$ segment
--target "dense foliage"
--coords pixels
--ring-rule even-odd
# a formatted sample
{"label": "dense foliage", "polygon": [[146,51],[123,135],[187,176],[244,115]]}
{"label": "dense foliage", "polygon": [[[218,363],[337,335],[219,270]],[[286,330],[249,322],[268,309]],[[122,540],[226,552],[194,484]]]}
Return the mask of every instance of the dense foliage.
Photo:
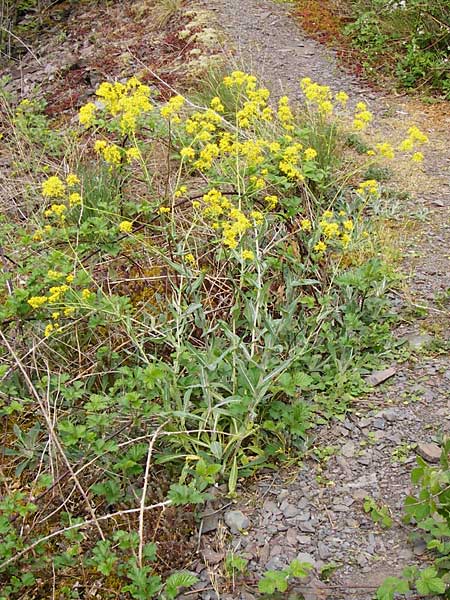
{"label": "dense foliage", "polygon": [[[366,388],[362,377],[390,351],[388,290],[390,271],[377,255],[376,235],[369,219],[384,191],[377,181],[360,176],[374,161],[406,153],[416,162],[424,158],[418,149],[428,138],[413,126],[397,149],[382,141],[356,159],[342,155],[346,137],[336,123],[345,121],[359,134],[370,126],[372,115],[363,101],[347,110],[348,96],[305,79],[301,83],[306,107],[297,113],[285,96],[274,106],[253,76],[237,71],[225,77],[213,97],[200,107],[178,94],[161,106],[151,97],[151,89],[134,77],[123,83],[101,83],[95,100],[80,109],[80,130],[61,133],[50,128],[36,101],[24,100],[14,108],[2,101],[12,125],[5,138],[18,152],[10,179],[16,178],[21,201],[7,205],[0,223],[2,257],[0,413],[4,419],[5,453],[9,458],[1,485],[0,551],[1,599],[19,598],[29,585],[49,594],[55,585],[60,597],[81,598],[93,578],[102,581],[104,597],[173,598],[179,588],[197,581],[190,573],[161,573],[160,522],[174,506],[202,502],[209,485],[224,479],[232,496],[240,479],[306,446],[312,428],[330,417],[342,415],[354,395]],[[299,570],[295,565],[274,584],[276,589]],[[78,590],[69,585],[73,577],[82,581]]]}
{"label": "dense foliage", "polygon": [[450,4],[445,0],[351,0],[348,15],[350,22],[344,30],[353,45],[357,48],[364,58],[364,65],[367,71],[375,77],[382,75],[395,75],[401,87],[412,89],[430,89],[450,98]]}

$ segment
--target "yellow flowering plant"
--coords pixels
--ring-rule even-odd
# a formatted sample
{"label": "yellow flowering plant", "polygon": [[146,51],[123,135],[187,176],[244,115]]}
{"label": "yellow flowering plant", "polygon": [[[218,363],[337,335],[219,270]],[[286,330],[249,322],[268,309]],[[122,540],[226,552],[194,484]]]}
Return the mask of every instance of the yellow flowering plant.
{"label": "yellow flowering plant", "polygon": [[[14,353],[5,344],[0,350],[10,360],[4,373],[9,398],[30,398],[29,380],[9,367],[13,356],[23,357],[25,372],[39,395],[43,392],[51,410],[62,414],[56,437],[73,469],[83,474],[82,489],[73,488],[73,505],[95,507],[96,519],[111,504],[133,511],[136,503],[134,489],[152,476],[146,465],[168,475],[179,474],[181,483],[167,482],[167,504],[202,501],[204,490],[221,478],[233,496],[239,479],[305,448],[310,430],[331,417],[344,414],[353,396],[366,388],[363,375],[378,366],[390,347],[388,302],[385,293],[392,274],[379,259],[366,208],[385,191],[375,179],[363,175],[372,160],[405,154],[410,157],[425,147],[424,134],[412,127],[399,148],[385,141],[373,145],[375,157],[365,156],[360,169],[341,156],[341,115],[346,110],[370,129],[367,106],[352,106],[352,98],[309,80],[301,81],[304,103],[298,107],[285,96],[275,103],[253,75],[235,70],[222,81],[226,99],[218,90],[200,106],[179,93],[159,104],[139,79],[100,85],[95,100],[80,110],[80,129],[89,151],[70,172],[47,173],[36,188],[38,207],[19,232],[7,232],[4,252],[17,263],[17,273],[0,275],[9,286],[0,303],[2,331]],[[102,541],[93,517],[80,531],[76,560],[89,556],[89,567],[113,549]],[[33,526],[47,528],[47,500],[30,488],[40,513]],[[40,468],[50,475],[56,462],[40,439]],[[27,411],[28,419],[36,419],[37,408],[6,404],[0,397],[0,411]],[[123,539],[121,515],[111,522],[117,548],[135,538]],[[56,543],[41,543],[52,561]]]}

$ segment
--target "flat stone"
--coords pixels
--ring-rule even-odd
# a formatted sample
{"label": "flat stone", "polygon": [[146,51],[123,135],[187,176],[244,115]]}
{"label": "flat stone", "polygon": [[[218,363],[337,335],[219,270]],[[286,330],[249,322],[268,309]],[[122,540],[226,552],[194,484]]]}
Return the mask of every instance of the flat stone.
{"label": "flat stone", "polygon": [[274,514],[278,514],[280,511],[276,503],[276,502],[270,500],[266,500],[263,505],[262,509],[266,512],[268,512]]}
{"label": "flat stone", "polygon": [[299,512],[300,512],[298,507],[292,504],[287,504],[282,511],[284,516],[287,518],[290,518],[298,516]]}
{"label": "flat stone", "polygon": [[377,417],[373,419],[372,423],[373,427],[377,429],[381,429],[381,430],[385,428],[385,421],[383,418]]}
{"label": "flat stone", "polygon": [[220,515],[219,513],[215,513],[215,514],[206,515],[202,520],[202,533],[208,533],[216,530],[218,527],[220,519]]}
{"label": "flat stone", "polygon": [[234,511],[229,511],[225,513],[224,518],[226,524],[230,529],[231,533],[237,534],[244,530],[248,529],[250,525],[250,521],[247,516],[238,510]]}
{"label": "flat stone", "polygon": [[202,555],[204,559],[207,563],[211,565],[215,565],[219,563],[224,559],[225,555],[225,553],[221,552],[216,552],[212,549],[208,547],[202,551]]}
{"label": "flat stone", "polygon": [[366,383],[371,386],[375,386],[379,385],[390,378],[396,373],[396,370],[393,366],[383,370],[377,371],[372,372],[370,375],[365,378]]}
{"label": "flat stone", "polygon": [[319,542],[317,546],[319,555],[322,560],[327,560],[332,554],[332,552],[328,546],[322,542]]}
{"label": "flat stone", "polygon": [[420,334],[414,333],[407,336],[406,337],[408,344],[411,349],[416,350],[424,347],[428,345],[433,341],[433,337],[428,334]]}
{"label": "flat stone", "polygon": [[299,527],[302,532],[310,533],[314,533],[315,532],[315,528],[312,522],[313,521],[304,521],[306,522],[301,522],[299,523]]}
{"label": "flat stone", "polygon": [[417,445],[417,453],[428,462],[434,463],[438,463],[440,459],[441,455],[441,449],[439,445],[435,443],[431,442],[430,443],[426,442],[419,442]]}
{"label": "flat stone", "polygon": [[343,445],[341,449],[341,453],[344,457],[348,458],[352,458],[354,456],[356,447],[355,448],[355,443],[352,441],[348,441],[347,443]]}
{"label": "flat stone", "polygon": [[316,561],[314,557],[314,556],[309,553],[301,552],[297,554],[296,559],[303,563],[309,563],[315,567]]}

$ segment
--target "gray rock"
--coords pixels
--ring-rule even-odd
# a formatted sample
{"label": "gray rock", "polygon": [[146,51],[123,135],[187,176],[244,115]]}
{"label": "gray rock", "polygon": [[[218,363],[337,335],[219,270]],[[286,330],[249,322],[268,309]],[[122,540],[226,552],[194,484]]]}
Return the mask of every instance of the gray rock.
{"label": "gray rock", "polygon": [[317,547],[319,555],[322,560],[326,560],[332,555],[332,551],[330,549],[325,543],[321,542],[319,542]]}
{"label": "gray rock", "polygon": [[265,567],[268,570],[281,570],[287,566],[287,564],[283,557],[279,556],[276,556],[272,557],[266,562]]}
{"label": "gray rock", "polygon": [[297,554],[296,559],[304,563],[309,563],[315,567],[316,561],[314,557],[314,556],[309,553],[301,552]]}
{"label": "gray rock", "polygon": [[287,518],[290,518],[298,516],[299,512],[300,512],[298,507],[292,504],[287,504],[282,511],[284,516]]}
{"label": "gray rock", "polygon": [[281,513],[280,512],[280,511],[276,503],[276,502],[270,500],[266,500],[263,505],[263,510],[270,513],[275,514]]}
{"label": "gray rock", "polygon": [[341,453],[344,457],[348,458],[352,458],[354,456],[356,447],[355,448],[355,443],[352,441],[348,441],[347,443],[343,445],[341,449]]}
{"label": "gray rock", "polygon": [[231,533],[237,534],[244,530],[248,529],[250,525],[250,521],[247,516],[238,510],[232,511],[226,511],[224,518],[226,524],[230,529]]}
{"label": "gray rock", "polygon": [[366,383],[371,386],[377,386],[392,377],[396,373],[396,369],[394,367],[390,367],[379,371],[375,371],[365,378]]}
{"label": "gray rock", "polygon": [[302,532],[309,533],[314,533],[315,531],[315,527],[312,521],[304,521],[306,522],[301,522],[299,523],[299,527]]}
{"label": "gray rock", "polygon": [[407,341],[410,348],[414,350],[420,349],[428,345],[432,342],[433,338],[430,334],[420,334],[414,333],[409,335],[405,338]]}
{"label": "gray rock", "polygon": [[431,442],[432,443],[424,442],[419,442],[417,446],[417,453],[425,460],[432,463],[438,463],[440,459],[441,455],[441,450],[440,446],[435,443]]}
{"label": "gray rock", "polygon": [[381,416],[385,418],[388,422],[395,422],[399,420],[403,420],[404,418],[403,414],[399,411],[397,409],[391,408],[393,409],[387,409],[381,412],[379,416],[381,417]]}
{"label": "gray rock", "polygon": [[203,517],[202,522],[201,529],[202,533],[208,533],[217,529],[220,520],[220,516],[219,512],[214,514],[207,514]]}
{"label": "gray rock", "polygon": [[374,428],[383,430],[385,427],[385,423],[386,425],[385,419],[384,419],[380,417],[377,417],[373,419],[372,424]]}

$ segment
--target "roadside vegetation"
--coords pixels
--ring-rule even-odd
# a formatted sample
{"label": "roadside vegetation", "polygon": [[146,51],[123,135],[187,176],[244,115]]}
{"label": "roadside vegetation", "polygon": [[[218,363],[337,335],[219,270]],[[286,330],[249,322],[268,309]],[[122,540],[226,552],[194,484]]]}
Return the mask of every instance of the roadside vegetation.
{"label": "roadside vegetation", "polygon": [[[367,105],[305,78],[300,82],[304,103],[295,107],[286,96],[275,102],[253,75],[238,70],[227,74],[209,71],[201,88],[185,95],[167,84],[163,95],[138,77],[102,82],[71,124],[58,127],[48,116],[51,105],[40,97],[16,98],[1,87],[1,137],[11,159],[5,168],[0,219],[0,413],[3,428],[0,475],[0,600],[51,597],[77,599],[101,589],[101,598],[169,599],[198,582],[189,562],[195,551],[196,507],[207,500],[213,485],[224,484],[232,501],[240,483],[262,469],[294,464],[310,446],[317,430],[331,419],[342,419],[355,398],[369,389],[365,377],[389,360],[396,346],[390,332],[395,319],[388,294],[399,278],[385,246],[393,193],[386,187],[386,164],[394,158],[421,163],[428,138],[411,123],[398,146],[371,134],[373,116]],[[404,580],[388,581],[378,597],[386,600],[419,580],[418,590],[442,592],[448,550],[443,520],[448,518],[448,464],[443,460],[441,470],[421,464],[413,479],[423,487],[419,501],[409,500],[409,513],[430,535],[429,542],[440,558],[432,572],[407,571]],[[268,571],[259,582],[260,593],[285,592],[291,579],[305,577],[311,566],[294,560],[285,571]],[[180,2],[157,2],[161,26],[178,10]],[[245,573],[245,560],[229,557],[227,569],[234,574]],[[19,5],[25,10],[40,8],[32,2]]]}
{"label": "roadside vegetation", "polygon": [[402,1],[384,0],[328,0],[324,3],[299,1],[295,5],[303,26],[322,41],[340,46],[339,53],[343,62],[360,74],[364,74],[378,85],[387,79],[395,80],[399,89],[450,98],[450,6],[445,0],[406,0]]}

